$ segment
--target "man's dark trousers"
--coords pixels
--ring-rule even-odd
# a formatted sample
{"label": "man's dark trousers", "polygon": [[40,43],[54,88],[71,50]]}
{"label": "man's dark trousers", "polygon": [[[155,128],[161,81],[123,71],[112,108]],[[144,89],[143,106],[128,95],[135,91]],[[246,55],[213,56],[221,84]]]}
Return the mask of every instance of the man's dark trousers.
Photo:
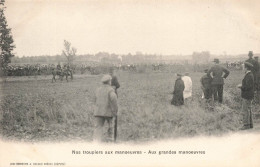
{"label": "man's dark trousers", "polygon": [[214,101],[219,101],[217,102],[222,103],[223,99],[223,85],[221,84],[222,85],[218,84],[220,85],[212,85],[212,92],[214,96]]}

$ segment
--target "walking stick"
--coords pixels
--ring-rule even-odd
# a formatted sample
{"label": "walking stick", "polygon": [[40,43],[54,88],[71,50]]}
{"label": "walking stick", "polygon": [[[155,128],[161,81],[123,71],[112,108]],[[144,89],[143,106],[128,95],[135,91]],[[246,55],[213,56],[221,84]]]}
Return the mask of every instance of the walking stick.
{"label": "walking stick", "polygon": [[114,119],[114,142],[116,142],[117,136],[117,116],[115,116]]}

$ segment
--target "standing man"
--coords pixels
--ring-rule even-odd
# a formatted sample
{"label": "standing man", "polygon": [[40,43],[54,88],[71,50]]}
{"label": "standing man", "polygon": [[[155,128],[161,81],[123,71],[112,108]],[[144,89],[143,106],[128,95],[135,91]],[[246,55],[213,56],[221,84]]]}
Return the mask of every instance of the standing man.
{"label": "standing man", "polygon": [[111,83],[111,85],[115,90],[116,95],[118,96],[117,90],[120,86],[119,82],[118,81],[117,76],[116,76],[113,68],[112,67],[109,69],[109,73],[112,78]]}
{"label": "standing man", "polygon": [[245,61],[253,65],[253,67],[251,70],[252,74],[253,72],[255,84],[256,86],[256,76],[259,70],[259,66],[258,62],[254,59],[253,58],[253,51],[249,51],[248,56],[250,58]]}
{"label": "standing man", "polygon": [[[256,73],[255,83],[256,95],[256,101],[259,105],[260,103],[260,69],[258,69],[258,71]],[[256,56],[257,57],[254,57],[256,62],[257,62],[259,68],[260,66],[258,59],[258,56]]]}
{"label": "standing man", "polygon": [[243,127],[240,129],[243,130],[253,128],[252,113],[252,101],[254,97],[254,77],[252,72],[251,71],[254,67],[253,65],[248,62],[245,62],[245,73],[246,73],[243,80],[242,79],[242,84],[239,84],[238,87],[239,88],[241,89],[242,105],[243,119]]}
{"label": "standing man", "polygon": [[[112,66],[109,71],[111,78],[112,76],[111,85],[115,91],[115,92],[118,98],[118,96],[117,90],[120,86],[120,85],[118,81],[117,76],[115,74],[114,69]],[[114,135],[114,142],[116,142],[117,136],[117,116],[115,116],[112,122],[114,129],[113,133]]]}
{"label": "standing man", "polygon": [[184,84],[183,80],[181,79],[182,75],[181,74],[177,74],[177,78],[175,82],[173,94],[173,97],[171,103],[172,105],[179,106],[184,105],[184,101],[183,92],[185,87]]}
{"label": "standing man", "polygon": [[214,96],[214,101],[219,101],[217,102],[222,103],[223,101],[223,91],[224,79],[226,79],[230,73],[228,69],[219,65],[219,59],[214,59],[215,65],[212,67],[210,69],[207,73],[207,76],[212,78],[211,87],[212,85],[212,92]]}
{"label": "standing man", "polygon": [[204,97],[206,100],[206,102],[210,102],[209,101],[212,97],[212,93],[211,86],[212,78],[207,76],[208,69],[205,69],[204,72],[206,73],[205,75],[201,77],[200,81],[201,83],[201,87],[203,91]]}
{"label": "standing man", "polygon": [[186,72],[184,76],[183,75],[182,79],[184,83],[184,87],[185,87],[183,94],[185,104],[186,103],[190,101],[192,96],[192,82],[191,77],[190,77],[188,72]]}
{"label": "standing man", "polygon": [[107,121],[109,126],[108,130],[108,134],[110,141],[112,138],[112,117],[116,117],[118,109],[117,100],[117,94],[116,96],[115,91],[111,86],[111,79],[112,79],[110,75],[104,75],[101,80],[103,84],[97,89],[96,94],[96,109],[94,113],[95,121],[94,140],[100,142],[104,140],[103,135],[103,129],[105,121]]}

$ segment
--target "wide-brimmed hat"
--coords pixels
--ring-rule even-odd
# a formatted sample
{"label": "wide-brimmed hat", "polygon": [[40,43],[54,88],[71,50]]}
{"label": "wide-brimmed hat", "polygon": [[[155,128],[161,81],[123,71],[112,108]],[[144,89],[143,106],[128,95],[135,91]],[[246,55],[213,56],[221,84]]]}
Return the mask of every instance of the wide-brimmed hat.
{"label": "wide-brimmed hat", "polygon": [[219,63],[219,59],[216,58],[212,61],[218,63]]}
{"label": "wide-brimmed hat", "polygon": [[109,75],[105,75],[101,78],[101,82],[104,83],[109,81],[113,78]]}
{"label": "wide-brimmed hat", "polygon": [[245,67],[253,68],[254,67],[251,63],[247,62],[244,63]]}

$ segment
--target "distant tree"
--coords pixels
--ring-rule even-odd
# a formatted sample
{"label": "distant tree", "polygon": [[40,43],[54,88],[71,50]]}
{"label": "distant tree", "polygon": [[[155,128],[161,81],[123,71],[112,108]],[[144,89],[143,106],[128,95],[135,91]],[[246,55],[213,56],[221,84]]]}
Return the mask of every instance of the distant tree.
{"label": "distant tree", "polygon": [[1,75],[5,74],[6,70],[5,72],[6,66],[11,62],[11,58],[15,55],[12,52],[15,47],[13,39],[11,32],[11,28],[8,28],[6,17],[5,18],[4,12],[6,8],[4,5],[5,1],[6,0],[0,0],[0,75]]}
{"label": "distant tree", "polygon": [[62,51],[62,55],[65,56],[69,65],[73,64],[74,59],[75,61],[76,56],[76,52],[77,52],[76,48],[72,47],[71,48],[71,43],[65,40],[64,41],[64,48],[66,48]]}

